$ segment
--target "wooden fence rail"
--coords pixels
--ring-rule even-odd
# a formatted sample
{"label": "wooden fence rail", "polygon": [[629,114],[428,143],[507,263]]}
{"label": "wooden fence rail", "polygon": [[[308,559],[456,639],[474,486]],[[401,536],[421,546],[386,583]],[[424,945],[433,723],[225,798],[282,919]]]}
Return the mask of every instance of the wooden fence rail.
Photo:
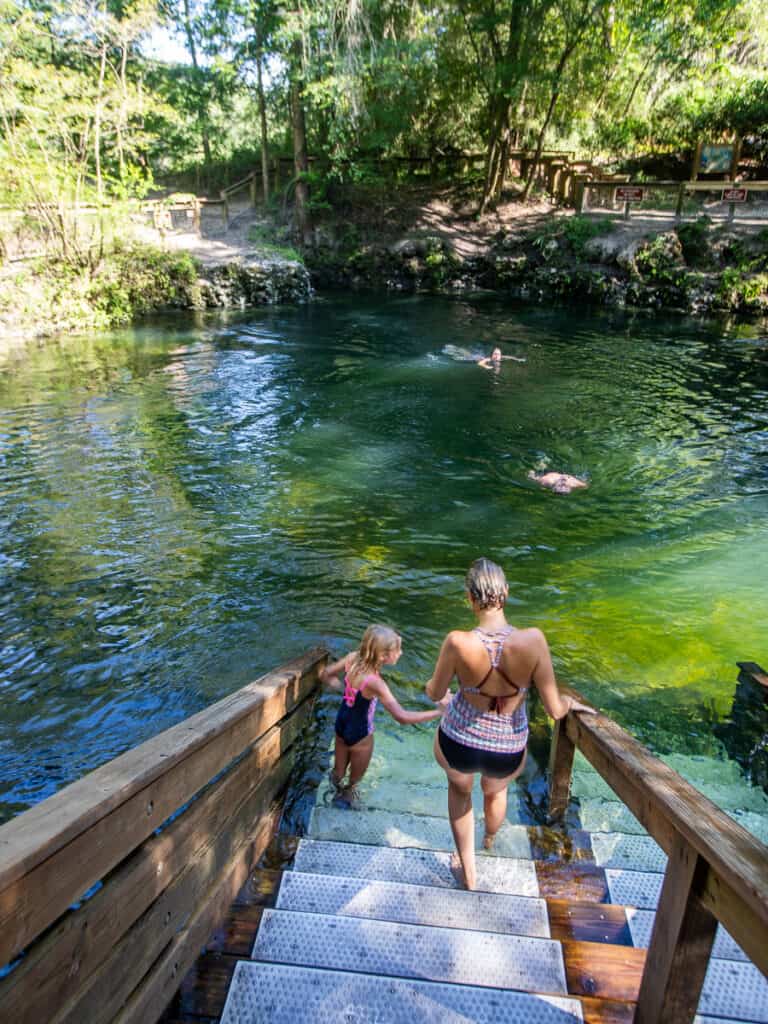
{"label": "wooden fence rail", "polygon": [[307,722],[318,669],[327,653],[316,648],[87,775],[0,828],[0,966],[21,957],[0,982],[0,1019],[20,1024],[144,1024],[159,1017],[201,947],[241,887],[270,839],[270,807],[287,784],[294,746]]}
{"label": "wooden fence rail", "polygon": [[768,976],[768,851],[765,846],[645,748],[617,724],[604,715],[570,714],[556,724],[550,756],[550,813],[557,818],[568,804],[575,750],[579,749],[669,857],[648,951],[634,1018],[637,1024],[689,1024],[694,1018],[719,920],[762,972]]}

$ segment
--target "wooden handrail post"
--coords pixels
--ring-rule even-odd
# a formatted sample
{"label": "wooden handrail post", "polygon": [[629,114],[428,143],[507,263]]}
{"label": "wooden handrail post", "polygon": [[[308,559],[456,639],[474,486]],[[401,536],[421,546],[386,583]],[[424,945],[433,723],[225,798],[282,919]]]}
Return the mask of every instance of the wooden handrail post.
{"label": "wooden handrail post", "polygon": [[229,226],[229,204],[228,195],[226,190],[220,190],[220,196],[223,204],[222,209],[223,213],[224,231],[227,231]]}
{"label": "wooden handrail post", "polygon": [[691,1024],[695,1017],[717,927],[717,920],[704,906],[701,901],[708,874],[708,863],[678,834],[671,850],[648,950],[634,1017],[634,1024]]}
{"label": "wooden handrail post", "polygon": [[553,818],[561,818],[566,811],[569,801],[574,757],[575,753],[575,745],[567,735],[565,725],[567,716],[555,722],[550,752],[549,767],[550,792],[549,807],[549,815]]}

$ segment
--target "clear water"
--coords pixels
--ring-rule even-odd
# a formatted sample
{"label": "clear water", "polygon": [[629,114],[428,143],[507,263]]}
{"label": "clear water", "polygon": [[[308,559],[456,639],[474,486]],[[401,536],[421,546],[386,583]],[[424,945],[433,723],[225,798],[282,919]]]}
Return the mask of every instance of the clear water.
{"label": "clear water", "polygon": [[[559,674],[706,789],[726,780],[714,797],[760,832],[768,819],[768,802],[729,757],[720,732],[731,711],[738,659],[765,663],[768,556],[768,339],[760,327],[514,306],[484,297],[470,301],[411,297],[322,300],[309,307],[160,321],[114,334],[63,339],[5,357],[0,366],[0,554],[2,634],[0,648],[0,820],[10,817],[83,773],[205,706],[310,645],[323,641],[338,653],[351,647],[371,620],[391,622],[405,635],[404,657],[389,678],[405,702],[417,707],[445,631],[471,625],[461,586],[466,566],[481,553],[500,561],[510,578],[510,620],[546,630]],[[393,752],[374,771],[396,779],[399,747],[415,769],[429,771],[431,733],[380,722]],[[442,353],[445,345],[489,350],[495,343],[527,360],[491,373]],[[544,466],[590,477],[590,489],[564,497],[542,490],[526,477],[529,469]],[[334,697],[323,697],[320,715],[331,721]]]}

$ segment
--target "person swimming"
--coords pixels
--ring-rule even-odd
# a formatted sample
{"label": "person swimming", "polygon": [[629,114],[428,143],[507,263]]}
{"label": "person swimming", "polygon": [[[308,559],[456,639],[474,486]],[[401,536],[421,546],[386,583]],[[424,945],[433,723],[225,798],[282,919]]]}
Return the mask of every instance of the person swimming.
{"label": "person swimming", "polygon": [[484,368],[498,370],[501,366],[502,360],[506,359],[524,363],[526,358],[502,354],[500,347],[495,347],[489,356],[480,358],[476,360],[477,364]]}
{"label": "person swimming", "polygon": [[559,473],[551,471],[539,474],[532,470],[528,472],[528,478],[533,480],[543,487],[550,489],[555,493],[560,494],[568,494],[575,489],[586,488],[589,486],[588,482],[569,474]]}

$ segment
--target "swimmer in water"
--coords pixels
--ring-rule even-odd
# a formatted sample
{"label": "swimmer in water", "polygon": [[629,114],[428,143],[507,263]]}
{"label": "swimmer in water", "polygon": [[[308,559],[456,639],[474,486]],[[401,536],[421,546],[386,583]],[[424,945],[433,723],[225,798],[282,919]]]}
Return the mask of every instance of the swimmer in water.
{"label": "swimmer in water", "polygon": [[589,484],[585,481],[572,475],[553,472],[547,472],[542,474],[538,474],[532,470],[528,473],[528,477],[538,483],[543,487],[551,489],[554,493],[561,494],[569,494],[572,490],[582,488],[587,488]]}
{"label": "swimmer in water", "polygon": [[524,363],[526,358],[509,355],[504,355],[499,347],[494,347],[490,356],[479,358],[476,361],[478,366],[488,369],[500,370],[502,360],[506,359]]}

